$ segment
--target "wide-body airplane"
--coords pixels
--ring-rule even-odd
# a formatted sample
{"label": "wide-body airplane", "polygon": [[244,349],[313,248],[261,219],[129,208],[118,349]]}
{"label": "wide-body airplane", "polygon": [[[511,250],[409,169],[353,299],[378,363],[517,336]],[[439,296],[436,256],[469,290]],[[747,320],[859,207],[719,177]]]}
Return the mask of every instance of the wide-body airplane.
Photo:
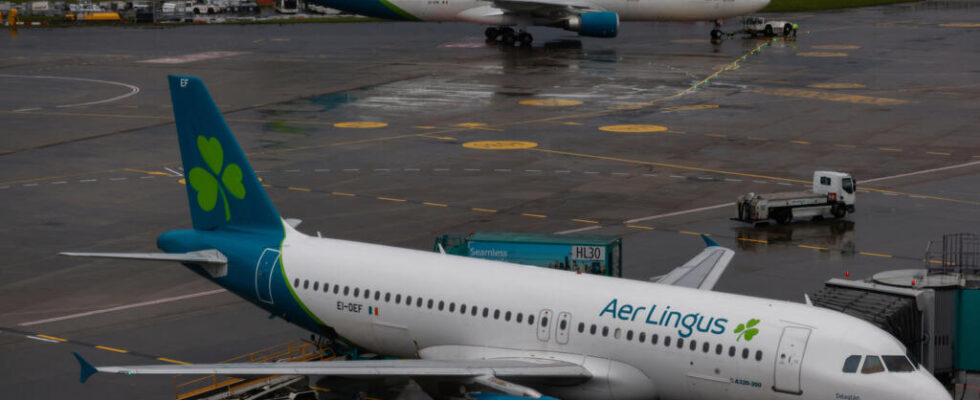
{"label": "wide-body airplane", "polygon": [[201,80],[193,77],[170,76],[170,85],[193,228],[162,233],[157,246],[166,253],[65,253],[71,255],[180,262],[197,273],[267,311],[319,335],[348,342],[393,359],[318,362],[94,367],[79,356],[83,382],[96,372],[139,374],[308,375],[314,383],[337,379],[367,379],[380,385],[385,378],[411,378],[436,397],[468,392],[469,397],[595,399],[846,399],[850,400],[949,399],[949,394],[929,372],[906,357],[906,347],[886,332],[862,320],[810,305],[711,291],[735,253],[706,238],[707,248],[691,260],[652,283],[305,235],[293,228],[297,221],[281,219]]}
{"label": "wide-body airplane", "polygon": [[530,26],[555,27],[577,32],[582,36],[613,38],[618,34],[619,21],[716,21],[716,26],[711,32],[711,38],[721,38],[718,21],[755,12],[766,6],[770,0],[310,0],[315,4],[365,16],[395,20],[438,22],[471,22],[490,26],[484,31],[488,39],[497,40],[509,45],[516,44],[529,45],[534,39],[525,29]]}

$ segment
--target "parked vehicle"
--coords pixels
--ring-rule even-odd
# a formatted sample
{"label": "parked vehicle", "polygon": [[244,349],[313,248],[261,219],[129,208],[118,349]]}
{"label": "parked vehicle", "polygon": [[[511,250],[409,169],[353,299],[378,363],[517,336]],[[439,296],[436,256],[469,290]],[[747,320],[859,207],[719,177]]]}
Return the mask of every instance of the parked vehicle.
{"label": "parked vehicle", "polygon": [[739,197],[736,202],[736,216],[735,220],[754,223],[763,222],[771,219],[783,224],[791,222],[794,218],[831,216],[835,218],[842,218],[848,213],[855,213],[856,181],[847,173],[828,171],[814,171],[812,189],[808,191],[770,193],[764,194],[748,193]]}
{"label": "parked vehicle", "polygon": [[790,21],[776,20],[768,20],[762,17],[751,16],[743,19],[743,32],[754,36],[761,35],[770,36],[775,36],[778,34],[784,36],[791,36],[793,29],[793,25]]}

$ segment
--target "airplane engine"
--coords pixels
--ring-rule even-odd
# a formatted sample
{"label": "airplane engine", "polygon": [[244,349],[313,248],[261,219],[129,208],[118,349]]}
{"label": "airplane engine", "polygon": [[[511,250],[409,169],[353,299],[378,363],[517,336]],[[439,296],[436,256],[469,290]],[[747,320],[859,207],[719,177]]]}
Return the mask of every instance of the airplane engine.
{"label": "airplane engine", "polygon": [[607,38],[612,38],[617,36],[619,23],[619,18],[617,14],[613,12],[604,11],[600,12],[592,12],[580,14],[567,19],[564,28],[571,31],[578,32],[580,36]]}

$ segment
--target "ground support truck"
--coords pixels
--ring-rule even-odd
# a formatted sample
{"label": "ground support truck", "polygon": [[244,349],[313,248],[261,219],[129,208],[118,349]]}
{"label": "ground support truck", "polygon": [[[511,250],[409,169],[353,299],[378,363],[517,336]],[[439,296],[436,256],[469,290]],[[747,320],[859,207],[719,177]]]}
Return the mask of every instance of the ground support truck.
{"label": "ground support truck", "polygon": [[828,171],[815,171],[813,177],[812,189],[807,191],[770,193],[764,194],[748,193],[739,197],[736,202],[736,215],[735,220],[753,223],[767,222],[771,219],[781,224],[786,224],[797,218],[821,218],[827,215],[837,218],[843,218],[846,214],[855,212],[856,182],[848,173]]}

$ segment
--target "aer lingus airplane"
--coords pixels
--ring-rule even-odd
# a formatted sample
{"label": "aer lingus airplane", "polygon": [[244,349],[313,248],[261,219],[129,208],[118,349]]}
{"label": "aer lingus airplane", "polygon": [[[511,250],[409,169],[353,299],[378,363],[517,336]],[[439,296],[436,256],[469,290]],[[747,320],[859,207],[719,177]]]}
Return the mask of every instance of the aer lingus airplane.
{"label": "aer lingus airplane", "polygon": [[[528,45],[533,41],[532,37],[525,29],[530,26],[555,27],[577,32],[582,36],[610,38],[617,36],[619,21],[716,21],[716,26],[711,33],[711,38],[721,38],[718,21],[759,11],[768,4],[770,0],[310,0],[315,4],[365,16],[396,20],[439,22],[471,22],[490,26],[484,31],[488,39],[499,40],[510,45],[517,43]],[[519,28],[516,34],[513,27]]]}
{"label": "aer lingus airplane", "polygon": [[80,357],[83,382],[96,372],[136,374],[308,375],[312,382],[346,379],[412,378],[438,397],[463,392],[477,398],[650,399],[828,399],[841,400],[951,399],[949,394],[929,372],[906,357],[906,348],[891,335],[868,323],[844,314],[804,304],[716,292],[711,290],[735,253],[705,238],[709,246],[692,260],[651,283],[304,235],[278,214],[202,82],[195,77],[173,76],[169,79],[193,228],[162,233],[157,246],[166,253],[66,253],[75,255],[178,262],[255,305],[321,336],[346,339],[361,348],[400,359],[281,363],[166,365],[95,367]]}

